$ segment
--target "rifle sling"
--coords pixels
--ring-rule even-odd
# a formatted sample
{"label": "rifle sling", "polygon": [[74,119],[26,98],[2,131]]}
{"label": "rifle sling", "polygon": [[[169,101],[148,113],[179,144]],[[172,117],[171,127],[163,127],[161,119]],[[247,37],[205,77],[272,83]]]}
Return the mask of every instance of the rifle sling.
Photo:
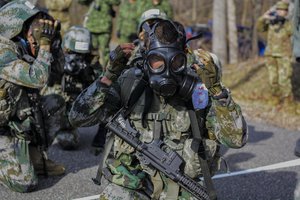
{"label": "rifle sling", "polygon": [[188,111],[191,122],[192,134],[193,135],[192,148],[198,155],[200,163],[201,169],[206,187],[207,187],[207,191],[211,200],[213,200],[217,199],[217,197],[215,189],[212,180],[210,172],[206,158],[205,153],[205,144],[203,140],[202,139],[203,131],[202,133],[203,127],[201,122],[199,130],[199,125],[196,114],[194,110],[189,109]]}
{"label": "rifle sling", "polygon": [[[125,116],[128,116],[132,111],[134,107],[134,106],[143,93],[147,85],[147,82],[142,78],[134,89],[131,93],[129,98],[125,106],[120,109],[121,110],[125,110]],[[107,158],[111,150],[114,140],[114,139],[113,135],[110,135],[109,138],[108,142],[106,142],[104,149],[103,156],[99,163],[99,164],[96,176],[95,178],[92,178],[93,182],[98,185],[101,185],[101,180],[103,168],[105,167],[105,161]],[[147,98],[148,97],[144,98],[147,99]]]}

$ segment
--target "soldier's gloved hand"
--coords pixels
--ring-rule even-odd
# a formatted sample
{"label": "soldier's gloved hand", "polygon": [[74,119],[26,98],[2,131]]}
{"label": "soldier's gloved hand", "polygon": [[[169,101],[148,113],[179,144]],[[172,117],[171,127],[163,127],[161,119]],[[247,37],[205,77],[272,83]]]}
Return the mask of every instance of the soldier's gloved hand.
{"label": "soldier's gloved hand", "polygon": [[44,45],[50,45],[54,37],[60,26],[60,25],[59,21],[55,20],[55,21],[48,19],[39,19],[38,23],[34,24],[32,28],[33,28],[32,32],[34,39],[39,43],[37,44],[41,46]]}
{"label": "soldier's gloved hand", "polygon": [[212,95],[217,95],[221,93],[222,89],[220,81],[220,74],[218,73],[221,73],[217,66],[216,66],[210,53],[209,52],[202,49],[198,49],[193,51],[195,58],[195,62],[193,66],[196,70],[197,73],[209,91]]}
{"label": "soldier's gloved hand", "polygon": [[114,50],[110,52],[110,61],[109,65],[106,70],[104,76],[105,76],[112,81],[114,81],[119,77],[121,73],[125,68],[128,61],[131,55],[131,54],[135,47],[133,43],[125,43],[117,46]]}

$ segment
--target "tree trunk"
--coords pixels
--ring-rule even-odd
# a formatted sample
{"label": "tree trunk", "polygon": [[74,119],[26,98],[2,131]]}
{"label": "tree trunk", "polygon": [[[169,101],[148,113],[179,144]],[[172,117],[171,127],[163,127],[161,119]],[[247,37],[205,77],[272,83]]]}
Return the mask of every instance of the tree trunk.
{"label": "tree trunk", "polygon": [[213,45],[212,50],[219,58],[222,63],[227,63],[227,50],[226,31],[226,1],[222,0],[214,0],[213,3],[213,29],[212,27],[213,33],[213,42],[212,40]]}
{"label": "tree trunk", "polygon": [[228,37],[229,55],[229,63],[232,64],[237,63],[238,61],[238,41],[237,36],[236,17],[236,10],[234,0],[227,0],[227,11],[228,29]]}
{"label": "tree trunk", "polygon": [[259,0],[254,0],[252,1],[253,5],[253,9],[254,11],[252,21],[253,21],[252,30],[252,57],[256,57],[255,58],[258,56],[258,34],[256,28],[256,24],[257,20],[260,16],[261,10],[261,3],[263,3]]}

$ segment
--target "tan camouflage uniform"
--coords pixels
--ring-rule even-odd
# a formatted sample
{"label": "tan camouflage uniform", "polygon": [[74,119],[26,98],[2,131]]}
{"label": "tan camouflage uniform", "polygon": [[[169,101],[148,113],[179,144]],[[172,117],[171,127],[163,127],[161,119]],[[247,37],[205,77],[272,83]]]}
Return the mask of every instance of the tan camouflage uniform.
{"label": "tan camouflage uniform", "polygon": [[292,94],[291,78],[292,72],[291,60],[292,52],[291,40],[292,32],[292,25],[289,19],[286,19],[283,24],[279,23],[272,24],[269,19],[265,19],[263,16],[258,19],[257,26],[258,31],[264,32],[267,31],[267,47],[265,53],[266,61],[266,65],[268,70],[269,76],[269,82],[273,95],[283,98],[291,96]]}
{"label": "tan camouflage uniform", "polygon": [[70,20],[71,22],[69,11],[70,6],[71,8],[72,0],[46,0],[45,3],[46,7],[48,10],[49,14],[55,18],[56,19],[61,21],[61,34],[64,35],[64,34],[70,26]]}

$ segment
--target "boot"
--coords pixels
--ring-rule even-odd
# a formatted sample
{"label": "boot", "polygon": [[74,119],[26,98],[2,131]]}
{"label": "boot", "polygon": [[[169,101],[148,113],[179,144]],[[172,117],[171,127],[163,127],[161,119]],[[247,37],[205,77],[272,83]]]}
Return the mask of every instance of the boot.
{"label": "boot", "polygon": [[[45,172],[46,169],[47,176],[59,176],[64,174],[65,172],[65,168],[62,164],[58,164],[53,161],[52,160],[43,158],[42,154],[37,149],[37,147],[31,146],[29,147],[31,160],[33,164],[34,169],[37,175],[46,175]],[[45,168],[43,167],[45,166]],[[45,162],[45,165],[44,164]]]}

